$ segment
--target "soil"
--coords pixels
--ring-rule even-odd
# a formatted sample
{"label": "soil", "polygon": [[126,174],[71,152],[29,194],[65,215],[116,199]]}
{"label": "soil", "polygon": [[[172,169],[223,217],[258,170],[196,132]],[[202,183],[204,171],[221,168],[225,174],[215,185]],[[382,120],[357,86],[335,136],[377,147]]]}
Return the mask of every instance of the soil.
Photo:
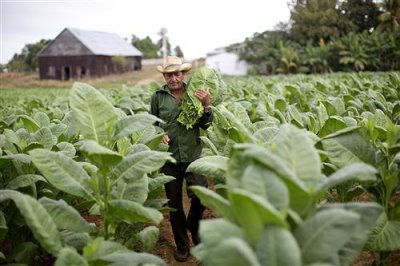
{"label": "soil", "polygon": [[[192,254],[186,262],[179,262],[175,260],[173,255],[174,253],[175,247],[173,235],[169,220],[169,215],[165,214],[163,220],[159,226],[159,239],[157,244],[153,253],[161,258],[166,262],[168,266],[195,266],[200,264]],[[190,200],[185,191],[183,197],[183,203],[186,215],[190,206]],[[203,219],[209,219],[215,217],[212,212],[208,209],[206,209],[203,214]],[[193,243],[191,245],[193,248]]]}

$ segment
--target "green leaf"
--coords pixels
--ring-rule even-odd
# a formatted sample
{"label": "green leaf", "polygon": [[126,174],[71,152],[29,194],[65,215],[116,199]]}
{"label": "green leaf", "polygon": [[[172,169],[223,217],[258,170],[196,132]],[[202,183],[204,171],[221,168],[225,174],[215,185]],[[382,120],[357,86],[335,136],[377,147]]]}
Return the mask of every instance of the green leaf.
{"label": "green leaf", "polygon": [[336,134],[327,136],[326,138],[322,140],[323,149],[327,154],[331,162],[336,166],[340,168],[352,163],[361,162],[367,163],[375,166],[375,154],[374,149],[370,143],[364,139],[354,130],[349,131],[337,132]]}
{"label": "green leaf", "polygon": [[323,137],[333,133],[339,130],[343,129],[347,127],[347,124],[343,121],[342,121],[341,117],[337,117],[333,116],[328,119],[325,122],[320,130],[318,134],[318,136],[322,138]]}
{"label": "green leaf", "polygon": [[151,191],[152,191],[161,187],[163,187],[163,185],[173,180],[175,180],[175,177],[162,174],[159,175],[153,178],[149,178],[148,183],[148,190]]}
{"label": "green leaf", "polygon": [[37,255],[39,247],[35,244],[31,242],[23,242],[14,247],[11,254],[9,255],[8,260],[10,261],[14,261],[19,263],[23,263],[28,265],[32,263],[34,261],[34,257]]}
{"label": "green leaf", "polygon": [[223,156],[207,156],[198,159],[191,163],[187,168],[186,172],[191,172],[208,177],[214,182],[214,184],[220,183],[224,184],[225,182],[228,165],[228,158]]}
{"label": "green leaf", "polygon": [[205,136],[200,136],[201,141],[213,152],[213,155],[221,155],[221,154],[218,150],[214,144],[210,139]]}
{"label": "green leaf", "polygon": [[125,199],[136,202],[142,205],[146,201],[148,194],[148,180],[147,174],[142,174],[142,176],[136,177],[138,176],[123,178],[119,179],[117,183],[112,187],[112,198],[117,199]]}
{"label": "green leaf", "polygon": [[150,126],[156,122],[163,122],[162,120],[155,116],[150,114],[144,113],[140,114],[135,114],[119,120],[116,126],[114,134],[115,138],[118,138],[131,135],[133,132],[137,132],[142,130]]}
{"label": "green leaf", "polygon": [[279,156],[285,163],[286,167],[290,169],[297,177],[305,183],[307,187],[311,190],[316,186],[321,176],[321,169],[320,167],[321,163],[319,155],[311,140],[308,136],[305,130],[301,130],[291,125],[285,124],[287,125],[282,125],[272,145],[272,152]]}
{"label": "green leaf", "polygon": [[229,130],[231,134],[232,130],[232,134],[236,136],[237,140],[235,141],[240,142],[246,142],[255,143],[256,141],[250,129],[243,125],[243,123],[232,113],[222,105],[221,104],[218,108],[222,116],[224,116],[229,122],[230,126]]}
{"label": "green leaf", "polygon": [[62,247],[60,236],[55,224],[52,219],[52,218],[41,204],[35,199],[29,196],[23,194],[19,192],[11,190],[1,190],[0,197],[0,201],[3,201],[9,199],[13,201],[19,210],[21,215],[24,217],[26,223],[31,230],[35,238],[41,245],[45,250],[52,254],[56,256]]}
{"label": "green leaf", "polygon": [[245,236],[241,228],[232,223],[229,222],[224,219],[213,219],[211,220],[202,220],[200,223],[199,233],[202,241],[200,245],[195,246],[192,250],[192,254],[202,262],[207,265],[259,265],[255,254],[244,240]]}
{"label": "green leaf", "polygon": [[229,199],[236,218],[241,226],[246,232],[251,244],[254,246],[266,224],[272,224],[284,227],[288,226],[283,215],[272,205],[268,201],[261,197],[253,194],[251,194],[244,190],[236,189],[229,191]]}
{"label": "green leaf", "polygon": [[57,138],[61,136],[68,128],[68,126],[64,124],[55,124],[57,125],[52,125],[51,124],[50,129],[53,135]]}
{"label": "green leaf", "polygon": [[329,263],[332,257],[334,257],[337,253],[358,231],[360,219],[360,216],[354,212],[340,209],[327,209],[319,212],[307,220],[295,230],[294,234],[300,247],[304,264],[321,263]]}
{"label": "green leaf", "polygon": [[3,132],[7,142],[15,144],[18,147],[20,147],[20,139],[18,135],[13,131],[9,129],[4,129],[4,132]]}
{"label": "green leaf", "polygon": [[126,157],[117,165],[115,167],[113,173],[117,180],[123,178],[127,180],[130,180],[141,177],[145,173],[150,173],[159,169],[168,161],[175,161],[168,153],[149,150],[147,151],[142,151]]}
{"label": "green leaf", "polygon": [[45,127],[49,127],[50,125],[50,120],[47,114],[43,112],[38,112],[34,114],[34,119],[41,128]]}
{"label": "green leaf", "polygon": [[375,173],[376,175],[377,171],[374,167],[364,163],[355,163],[344,167],[340,169],[331,175],[326,179],[324,179],[322,183],[319,184],[315,193],[317,195],[323,193],[331,188],[335,186],[351,180],[368,181],[372,181],[376,180]]}
{"label": "green leaf", "polygon": [[243,172],[249,163],[248,160],[250,159],[255,162],[262,164],[263,166],[276,172],[279,177],[283,179],[290,193],[290,207],[295,210],[300,214],[306,211],[310,207],[312,198],[303,182],[297,178],[290,168],[286,166],[284,161],[267,149],[255,145],[243,144],[236,146],[234,155],[230,159],[227,178],[228,185],[232,187],[241,187],[241,180],[243,176]]}
{"label": "green leaf", "polygon": [[20,162],[24,164],[30,164],[31,162],[31,157],[29,155],[21,153],[22,154],[15,154],[5,155],[0,157],[0,162],[3,161],[13,161]]}
{"label": "green leaf", "polygon": [[76,232],[96,232],[96,225],[90,224],[84,219],[82,217],[77,210],[67,204],[64,200],[60,199],[58,201],[50,199],[46,197],[39,198],[39,201],[45,208],[52,218],[58,229],[64,229]]}
{"label": "green leaf", "polygon": [[23,122],[24,126],[24,127],[28,132],[32,133],[38,130],[40,127],[33,118],[30,117],[26,115],[20,115],[18,118]]}
{"label": "green leaf", "polygon": [[220,244],[222,238],[223,239],[229,237],[245,238],[245,235],[243,231],[240,227],[233,223],[221,218],[212,219],[202,220],[200,222],[199,232],[202,242],[206,248],[212,248]]}
{"label": "green leaf", "polygon": [[[160,134],[156,134],[142,140],[144,144],[153,150],[166,151],[168,150],[168,145],[162,143],[162,139],[165,134],[166,133],[158,133]],[[158,147],[162,147],[161,149]]]}
{"label": "green leaf", "polygon": [[367,249],[377,251],[392,251],[400,249],[400,221],[392,221],[388,220],[387,216],[384,212],[379,218],[375,226],[371,229],[369,237],[366,246]]}
{"label": "green leaf", "polygon": [[140,240],[143,246],[143,250],[146,252],[151,252],[154,248],[157,243],[159,234],[159,230],[158,227],[154,226],[148,226],[138,233],[139,240]]}
{"label": "green leaf", "polygon": [[41,144],[46,149],[50,150],[53,146],[57,144],[57,137],[53,135],[50,129],[46,127],[44,127],[35,132],[32,136],[32,140]]}
{"label": "green leaf", "polygon": [[[241,266],[261,266],[257,259],[256,255],[252,249],[243,239],[235,237],[227,236],[221,240],[219,245],[218,245],[212,249],[207,249],[206,251],[202,252],[200,248],[195,247],[193,250],[194,255],[207,265],[217,265],[226,266],[230,265]],[[201,255],[201,253],[205,253],[205,255]]]}
{"label": "green leaf", "polygon": [[29,152],[35,165],[42,173],[45,178],[54,186],[60,190],[76,196],[82,197],[88,200],[93,200],[92,191],[89,187],[90,178],[83,168],[76,162],[74,160],[59,152],[54,152],[43,149],[36,149]]}
{"label": "green leaf", "polygon": [[261,265],[267,266],[284,265],[298,266],[302,265],[301,254],[300,249],[295,239],[289,230],[280,227],[274,226],[266,226],[262,232],[258,241],[256,248],[256,253]]}
{"label": "green leaf", "polygon": [[163,220],[163,216],[158,210],[151,208],[145,207],[142,205],[132,201],[126,200],[110,200],[109,204],[110,206],[110,213],[114,218],[118,218],[128,223],[145,222],[152,221],[158,224]]}
{"label": "green leaf", "polygon": [[6,187],[7,189],[16,190],[22,187],[25,187],[30,186],[34,184],[39,181],[46,182],[46,181],[42,176],[33,174],[29,174],[25,175],[21,175],[13,179],[8,183]]}
{"label": "green leaf", "polygon": [[279,129],[275,127],[266,127],[264,128],[259,129],[255,132],[254,133],[254,137],[259,140],[264,144],[264,143],[269,144],[273,138],[277,133]]}
{"label": "green leaf", "polygon": [[267,168],[260,164],[250,164],[246,167],[242,178],[240,187],[252,193],[258,195],[262,197],[273,205],[277,209],[285,210],[289,208],[289,193],[288,189],[283,180],[281,180],[275,172]]}
{"label": "green leaf", "polygon": [[80,255],[76,250],[70,247],[63,247],[65,248],[61,249],[59,254],[55,263],[55,266],[87,266],[89,265],[85,258]]}
{"label": "green leaf", "polygon": [[102,145],[109,146],[111,141],[111,131],[115,126],[118,116],[112,104],[107,100],[105,96],[93,87],[87,84],[76,82],[75,81],[69,95],[69,102],[74,120],[75,120],[80,132],[85,139],[93,140]]}
{"label": "green leaf", "polygon": [[145,253],[137,253],[130,251],[127,251],[123,252],[115,252],[115,253],[104,256],[102,256],[100,260],[109,262],[111,263],[107,265],[114,266],[124,266],[128,265],[132,266],[153,265],[165,266],[166,265],[164,261],[160,258],[154,255]]}
{"label": "green leaf", "polygon": [[351,211],[359,214],[361,219],[358,223],[357,231],[352,232],[352,236],[346,244],[341,248],[337,254],[332,254],[333,258],[333,261],[338,261],[340,265],[350,265],[357,257],[360,253],[363,248],[368,236],[370,229],[375,225],[379,215],[383,212],[383,208],[378,204],[374,202],[351,202],[343,204],[344,203],[327,204],[321,207],[324,209],[331,209],[339,208]]}
{"label": "green leaf", "polygon": [[103,167],[104,168],[112,166],[117,164],[123,159],[122,155],[105,147],[101,145],[95,141],[91,140],[83,140],[78,143],[78,149],[82,151],[85,155],[99,167]]}
{"label": "green leaf", "polygon": [[211,190],[204,187],[198,186],[191,186],[191,188],[190,188],[200,200],[203,205],[206,206],[212,210],[218,216],[224,217],[225,218],[233,222],[235,219],[232,212],[230,208],[230,202],[226,199]]}
{"label": "green leaf", "polygon": [[83,250],[83,249],[91,240],[91,238],[88,233],[79,233],[66,230],[61,230],[60,233],[63,243],[64,243],[68,246],[76,248],[78,250]]}
{"label": "green leaf", "polygon": [[61,142],[57,144],[56,145],[59,151],[67,156],[72,158],[74,157],[76,153],[76,149],[75,149],[74,145],[68,142]]}

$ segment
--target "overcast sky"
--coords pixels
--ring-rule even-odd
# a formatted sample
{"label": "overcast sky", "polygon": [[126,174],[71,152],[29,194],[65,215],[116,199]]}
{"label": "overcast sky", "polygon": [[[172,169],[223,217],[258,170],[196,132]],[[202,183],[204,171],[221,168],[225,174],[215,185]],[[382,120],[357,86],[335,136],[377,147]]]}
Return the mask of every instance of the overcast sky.
{"label": "overcast sky", "polygon": [[54,39],[65,27],[71,27],[86,30],[102,31],[115,33],[130,41],[132,33],[142,39],[149,35],[154,42],[160,39],[159,30],[165,26],[172,47],[180,46],[186,58],[191,59],[203,57],[209,52],[217,48],[244,41],[245,37],[250,37],[256,32],[262,32],[266,30],[272,30],[277,23],[289,21],[290,14],[286,0],[198,0],[194,1],[186,0],[90,0],[0,0],[0,34],[1,44],[0,63],[7,63],[15,53],[20,53],[25,44],[37,42],[42,39]]}

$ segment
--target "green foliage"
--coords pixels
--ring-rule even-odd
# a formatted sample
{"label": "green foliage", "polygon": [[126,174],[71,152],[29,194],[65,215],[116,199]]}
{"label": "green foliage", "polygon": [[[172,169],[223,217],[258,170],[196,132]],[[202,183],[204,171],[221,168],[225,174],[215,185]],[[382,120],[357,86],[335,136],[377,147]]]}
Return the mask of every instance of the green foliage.
{"label": "green foliage", "polygon": [[25,45],[20,54],[14,54],[13,58],[9,61],[7,65],[10,71],[35,71],[38,67],[38,59],[37,57],[39,53],[51,40],[42,39],[39,42]]}
{"label": "green foliage", "polygon": [[378,17],[380,13],[378,4],[371,0],[354,0],[350,1],[342,1],[338,9],[338,10],[347,20],[351,22],[352,26],[354,27],[354,31],[360,33],[364,31],[369,31],[377,27],[379,22]]}
{"label": "green foliage", "polygon": [[384,11],[379,17],[380,22],[377,28],[378,31],[382,31],[397,32],[400,30],[400,4],[398,0],[384,0],[382,4]]}
{"label": "green foliage", "polygon": [[178,118],[178,122],[184,125],[188,128],[192,128],[193,126],[203,114],[204,109],[200,100],[195,96],[195,92],[199,89],[206,89],[210,91],[211,97],[211,102],[213,106],[219,105],[222,101],[225,89],[225,84],[220,75],[216,70],[204,67],[196,70],[193,74],[189,81],[182,100],[182,110]]}
{"label": "green foliage", "polygon": [[[139,263],[152,263],[158,265],[165,265],[162,260],[150,254],[135,253],[112,241],[106,241],[106,245],[114,246],[116,254],[108,253],[99,259],[77,253],[88,248],[93,248],[93,244],[103,245],[101,240],[92,240],[98,236],[116,239],[119,228],[128,225],[136,225],[138,229],[124,240],[128,241],[132,237],[143,242],[147,250],[150,250],[158,236],[158,230],[148,230],[141,233],[139,239],[134,236],[146,222],[160,223],[164,216],[159,211],[166,202],[159,199],[163,185],[172,178],[157,174],[160,167],[167,161],[174,161],[168,153],[152,150],[134,137],[149,128],[154,130],[146,133],[146,138],[156,138],[149,133],[157,134],[152,124],[159,119],[146,113],[128,116],[110,102],[107,94],[103,94],[87,84],[76,83],[70,91],[69,104],[63,106],[64,113],[53,112],[52,104],[36,106],[32,115],[28,106],[12,123],[5,123],[5,127],[0,137],[0,165],[3,189],[0,198],[3,203],[0,210],[0,237],[2,241],[7,238],[12,249],[5,252],[6,262],[19,261],[27,261],[35,255],[22,254],[15,244],[22,239],[31,239],[38,242],[45,251],[58,258],[56,265],[76,263],[80,265],[98,265],[98,261],[124,265],[128,261]],[[90,215],[99,215],[104,225],[100,228],[86,222],[76,209],[89,211]],[[33,253],[41,252],[37,245],[25,248]],[[11,199],[16,205],[10,204]],[[18,255],[18,260],[13,257]]]}
{"label": "green foliage", "polygon": [[348,1],[318,1],[314,0],[302,1],[293,0],[290,5],[291,11],[291,29],[286,31],[286,29],[256,33],[244,41],[244,46],[239,55],[241,59],[253,64],[251,71],[255,70],[260,74],[291,73],[324,73],[332,71],[388,71],[399,70],[399,52],[398,44],[400,43],[398,27],[399,7],[398,1],[383,1],[383,3],[376,3],[370,0]]}
{"label": "green foliage", "polygon": [[293,7],[291,11],[291,15],[292,25],[290,33],[292,39],[303,44],[310,40],[314,43],[318,43],[321,38],[327,41],[340,34],[338,27],[341,18],[335,9],[336,1],[332,0],[325,0],[321,1],[313,0],[308,0],[306,1],[294,1]]}
{"label": "green foliage", "polygon": [[[202,244],[193,248],[193,254],[206,265],[230,265],[233,257],[245,266],[247,262],[253,265],[279,265],[287,262],[292,265],[317,264],[349,265],[356,257],[367,240],[368,232],[383,211],[377,203],[327,204],[319,204],[320,197],[332,187],[348,180],[356,180],[359,176],[373,175],[377,170],[364,164],[341,169],[328,177],[323,176],[320,167],[320,158],[309,135],[304,131],[288,125],[282,125],[274,140],[266,148],[248,144],[236,145],[232,150],[225,176],[226,182],[226,199],[205,188],[191,187],[205,205],[212,209],[221,218],[211,221],[201,222],[200,229]],[[227,255],[216,258],[215,251],[222,251]],[[235,257],[240,246],[242,259]]]}
{"label": "green foliage", "polygon": [[181,46],[176,46],[174,49],[174,54],[178,57],[183,58],[184,56],[184,54],[180,47]]}
{"label": "green foliage", "polygon": [[153,42],[149,36],[145,36],[147,37],[143,39],[141,39],[134,35],[132,35],[131,42],[132,45],[142,52],[144,60],[145,59],[154,58],[158,58],[159,56],[159,50],[160,48],[154,43]]}
{"label": "green foliage", "polygon": [[[219,218],[203,221],[200,228],[202,242],[191,251],[206,265],[300,265],[309,264],[350,265],[362,249],[388,253],[399,248],[400,205],[397,199],[399,188],[400,96],[399,91],[400,77],[397,72],[382,73],[334,73],[322,75],[299,75],[264,77],[234,78],[227,80],[224,101],[214,108],[214,123],[200,136],[204,144],[203,157],[190,165],[188,170],[210,176],[217,193],[202,187],[192,188],[204,204]],[[151,251],[158,237],[157,224],[161,219],[166,200],[160,198],[164,184],[174,179],[158,172],[159,168],[171,158],[160,143],[163,131],[151,124],[162,121],[146,113],[152,89],[140,86],[100,91],[86,84],[76,84],[67,97],[63,92],[40,94],[33,90],[17,97],[2,97],[0,113],[0,172],[1,198],[0,217],[1,263],[33,264],[32,259],[44,265],[43,258],[51,253],[57,258],[56,265],[131,265],[147,264],[166,265],[160,259],[148,254],[129,251],[139,249]],[[358,36],[358,44],[375,43],[377,48],[395,52],[391,55],[395,61],[396,34],[364,33]],[[98,217],[101,226],[97,227],[81,217],[82,210]],[[322,61],[314,61],[316,68],[324,66]],[[299,47],[285,42],[292,50]],[[314,52],[324,54],[326,50]],[[365,69],[373,66],[367,63]]]}

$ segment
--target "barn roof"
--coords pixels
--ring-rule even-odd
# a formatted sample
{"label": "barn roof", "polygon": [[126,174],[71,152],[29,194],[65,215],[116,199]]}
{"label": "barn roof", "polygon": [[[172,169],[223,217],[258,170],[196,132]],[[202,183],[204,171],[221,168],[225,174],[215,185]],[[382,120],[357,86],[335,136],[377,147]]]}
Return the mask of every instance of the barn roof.
{"label": "barn roof", "polygon": [[[72,28],[65,28],[47,47],[42,50],[41,55],[81,55],[90,54],[112,56],[142,56],[141,52],[118,35],[117,34],[99,31],[91,31]],[[77,41],[81,43],[80,45],[75,45]],[[71,35],[76,38],[69,38]]]}
{"label": "barn roof", "polygon": [[114,56],[112,55],[135,56],[141,56],[142,53],[126,41],[116,34],[112,33],[97,31],[89,31],[72,28],[67,28],[70,32],[76,36],[83,44],[95,54],[102,55],[107,55]]}

